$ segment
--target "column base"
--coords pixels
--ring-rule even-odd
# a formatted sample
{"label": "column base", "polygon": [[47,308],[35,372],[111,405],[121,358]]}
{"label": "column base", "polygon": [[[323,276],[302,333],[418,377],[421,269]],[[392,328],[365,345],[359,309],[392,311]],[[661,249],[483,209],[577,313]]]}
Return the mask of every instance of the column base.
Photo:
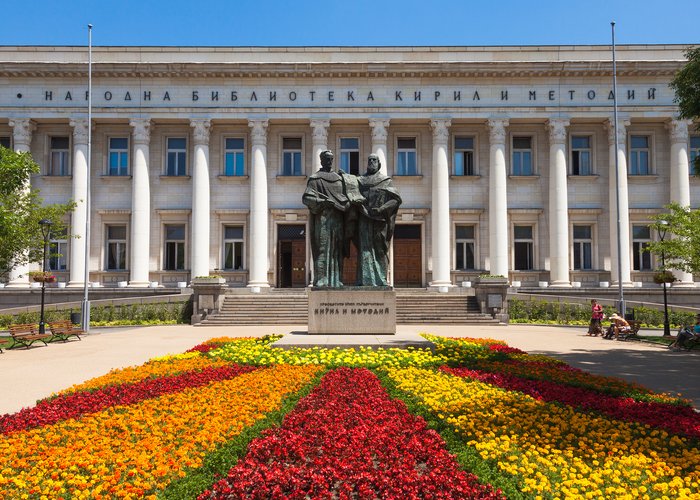
{"label": "column base", "polygon": [[251,289],[254,288],[270,288],[269,282],[265,281],[249,281],[246,287]]}
{"label": "column base", "polygon": [[571,282],[562,280],[563,281],[554,281],[549,283],[549,287],[564,288],[572,288]]}
{"label": "column base", "polygon": [[676,282],[672,284],[672,288],[695,288],[696,286],[695,282],[693,281],[683,281],[679,282]]}
{"label": "column base", "polygon": [[67,285],[66,284],[66,288],[84,288],[85,283],[83,282],[73,281],[69,281]]}
{"label": "column base", "polygon": [[429,288],[435,291],[445,293],[451,288],[455,288],[455,285],[451,281],[443,280],[438,281],[433,281],[429,283]]}
{"label": "column base", "polygon": [[29,281],[22,281],[18,280],[16,281],[12,281],[6,284],[4,288],[30,288],[30,284]]}
{"label": "column base", "polygon": [[127,284],[129,288],[145,288],[150,287],[150,281],[131,281]]}
{"label": "column base", "polygon": [[[630,281],[624,281],[622,284],[623,288],[632,288],[634,287],[634,283]],[[610,288],[619,287],[619,283],[618,281],[614,281],[610,283]]]}

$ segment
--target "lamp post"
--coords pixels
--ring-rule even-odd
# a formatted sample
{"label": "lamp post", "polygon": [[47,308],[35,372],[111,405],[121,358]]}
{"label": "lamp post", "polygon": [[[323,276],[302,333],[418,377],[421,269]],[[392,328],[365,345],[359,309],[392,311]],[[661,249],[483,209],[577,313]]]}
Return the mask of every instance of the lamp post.
{"label": "lamp post", "polygon": [[44,276],[42,283],[40,318],[39,327],[39,334],[45,334],[45,325],[44,306],[45,302],[46,266],[46,257],[52,222],[46,218],[39,221],[44,241],[42,264],[42,272]]}
{"label": "lamp post", "polygon": [[[662,248],[661,255],[661,262],[663,281],[662,285],[663,287],[664,315],[663,332],[663,336],[670,336],[670,328],[668,311],[667,290],[668,283],[666,281],[665,254],[664,250]],[[659,221],[660,226],[658,232],[660,241],[663,243],[667,230],[668,222],[664,220]]]}

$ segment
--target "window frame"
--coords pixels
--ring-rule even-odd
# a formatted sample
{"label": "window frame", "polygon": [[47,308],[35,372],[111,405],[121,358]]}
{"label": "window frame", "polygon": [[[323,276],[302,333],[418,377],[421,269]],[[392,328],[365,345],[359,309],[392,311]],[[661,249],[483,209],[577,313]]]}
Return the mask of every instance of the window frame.
{"label": "window frame", "polygon": [[[162,233],[163,237],[163,271],[183,271],[187,269],[187,224],[183,222],[168,222],[163,223]],[[168,239],[168,227],[172,227],[182,227],[183,233],[182,239]],[[175,243],[174,267],[169,266],[169,244]],[[181,254],[182,266],[177,268],[180,254]],[[179,246],[179,245],[181,245],[181,251]]]}
{"label": "window frame", "polygon": [[[354,175],[361,175],[362,171],[362,164],[360,160],[361,156],[362,146],[361,135],[348,135],[344,134],[338,136],[337,142],[338,144],[338,169],[345,171],[342,167],[343,163],[343,158],[346,153],[357,153],[357,173],[352,173],[352,164],[346,173],[350,173]],[[357,140],[357,149],[346,149],[342,147],[343,139],[353,139]],[[350,157],[348,161],[351,163],[352,158]]]}
{"label": "window frame", "polygon": [[[189,137],[186,135],[173,135],[165,136],[165,146],[164,169],[164,175],[170,177],[186,177],[188,174],[187,166],[188,162],[188,157]],[[171,151],[177,154],[184,154],[184,169],[183,173],[170,173],[170,168],[169,159]],[[184,149],[170,149],[169,141],[172,139],[182,139],[185,141],[185,145]],[[175,166],[179,166],[179,161],[177,161]]]}
{"label": "window frame", "polygon": [[[513,244],[512,246],[513,250],[512,257],[513,255],[512,270],[515,271],[522,271],[527,272],[536,270],[535,240],[537,240],[536,223],[532,222],[514,222],[511,227],[511,232]],[[517,243],[522,243],[524,242],[529,244],[529,268],[523,269],[519,269],[515,266],[518,259],[516,253],[518,248]],[[516,238],[515,231],[517,227],[529,227],[531,231],[530,239]]]}
{"label": "window frame", "polygon": [[[453,270],[461,272],[472,271],[477,270],[478,256],[477,257],[478,245],[478,238],[479,230],[478,226],[475,222],[459,221],[453,224],[454,243],[453,248]],[[472,238],[460,238],[457,234],[459,227],[464,227],[466,226],[471,227],[473,231]],[[471,244],[472,251],[473,267],[466,267],[467,257],[466,249],[468,244]],[[463,268],[458,267],[459,253],[459,245],[461,244],[465,245],[462,249],[462,260],[465,264]]]}
{"label": "window frame", "polygon": [[[641,177],[653,175],[655,171],[653,157],[655,149],[654,144],[654,136],[653,132],[647,131],[635,131],[628,133],[627,166],[627,175],[633,177]],[[647,173],[635,173],[632,171],[635,155],[635,151],[647,151]],[[647,147],[633,149],[632,144],[634,137],[647,137]]]}
{"label": "window frame", "polygon": [[[131,156],[130,152],[131,142],[129,135],[123,136],[114,135],[114,136],[107,136],[107,146],[106,169],[106,175],[111,177],[128,176],[130,171],[130,164]],[[112,173],[112,168],[111,161],[113,152],[117,153],[121,161],[122,155],[126,155],[126,165],[122,174],[120,165],[116,168],[118,173]],[[125,149],[112,148],[111,143],[112,139],[126,139],[127,145]]]}
{"label": "window frame", "polygon": [[[118,222],[108,222],[104,224],[105,248],[105,252],[104,267],[105,271],[116,272],[128,271],[129,255],[129,225],[124,222]],[[123,245],[123,253],[124,267],[110,267],[111,243],[117,244],[117,249]],[[125,234],[124,239],[110,238],[110,227],[124,227]]]}
{"label": "window frame", "polygon": [[[452,146],[452,175],[459,177],[474,177],[479,175],[477,167],[478,135],[474,133],[453,133],[451,144]],[[467,173],[467,169],[463,167],[463,173],[457,173],[457,154],[460,152],[465,152],[467,151],[471,151],[471,173]],[[457,138],[468,138],[472,140],[472,148],[470,149],[457,148]]]}
{"label": "window frame", "polygon": [[[237,135],[226,135],[222,137],[222,176],[227,177],[244,177],[248,175],[247,156],[247,139],[245,135],[241,134]],[[230,139],[238,139],[243,141],[243,145],[241,149],[235,148],[227,148],[227,141]],[[227,173],[227,158],[230,153],[234,155],[233,173]],[[236,167],[237,163],[236,158],[238,154],[242,155],[242,173],[236,173]]]}
{"label": "window frame", "polygon": [[[569,146],[569,175],[577,177],[589,176],[596,175],[595,160],[595,136],[592,132],[580,131],[569,132],[568,144]],[[587,150],[589,154],[589,169],[588,173],[580,173],[580,166],[579,169],[579,173],[574,173],[574,157],[576,151],[587,151],[584,149],[575,149],[573,145],[574,139],[576,137],[585,137],[589,139],[589,146]]]}
{"label": "window frame", "polygon": [[[280,137],[280,175],[288,177],[301,177],[305,175],[305,153],[304,155],[305,147],[305,138],[303,134],[285,134]],[[287,173],[285,169],[285,155],[289,153],[292,154],[299,154],[299,166],[298,173],[293,173],[296,172],[294,168],[295,164],[292,160],[292,173]],[[285,148],[285,139],[300,139],[301,144],[299,149]]]}
{"label": "window frame", "polygon": [[[397,133],[394,140],[395,148],[395,162],[394,175],[404,177],[416,176],[420,175],[419,160],[419,135],[407,133],[405,134]],[[408,155],[411,153],[413,151],[414,163],[414,172],[407,171],[405,174],[399,171],[400,162],[399,159],[402,153]],[[414,148],[399,148],[399,140],[405,140],[411,138],[414,142]],[[407,155],[407,162],[409,157]]]}
{"label": "window frame", "polygon": [[[571,233],[572,250],[571,265],[571,271],[590,271],[594,269],[595,264],[594,253],[595,247],[594,243],[595,235],[595,228],[593,224],[575,221],[570,225],[572,226]],[[585,256],[582,251],[585,245],[589,245],[589,255],[590,263],[589,267],[585,267],[585,263],[577,267],[576,265],[577,255],[578,253],[578,259],[583,263],[585,260]],[[576,227],[587,227],[590,231],[590,236],[587,238],[576,238]],[[581,244],[583,247],[577,250],[577,243]]]}
{"label": "window frame", "polygon": [[[49,268],[50,270],[62,272],[69,270],[69,253],[70,249],[68,233],[68,227],[64,232],[58,236],[52,233],[49,242],[49,256],[47,257]],[[61,263],[64,265],[61,267]]]}
{"label": "window frame", "polygon": [[[2,135],[1,137],[0,135],[0,145],[2,145],[8,149],[12,149],[12,137],[11,135],[7,135],[7,136]],[[6,145],[1,143],[4,141],[3,140],[3,139],[7,139]]]}
{"label": "window frame", "polygon": [[[222,243],[221,248],[221,268],[223,271],[230,272],[242,271],[246,270],[246,226],[241,222],[225,222],[221,224],[221,239]],[[236,256],[235,249],[237,243],[240,243],[240,254],[241,266],[240,268],[232,267],[226,267],[227,248],[227,244],[234,244],[234,251],[232,259],[232,264],[235,264]],[[241,228],[241,238],[226,238],[226,229],[229,228]]]}
{"label": "window frame", "polygon": [[[537,175],[535,154],[536,148],[536,134],[524,132],[522,133],[516,132],[512,132],[510,136],[510,175],[517,177],[529,177]],[[529,150],[530,154],[530,173],[527,174],[515,172],[515,154],[524,152]],[[530,138],[530,149],[515,148],[514,143],[516,138]]]}
{"label": "window frame", "polygon": [[[66,135],[52,134],[48,136],[48,149],[47,176],[58,177],[66,177],[72,175],[71,166],[71,135]],[[62,173],[55,173],[56,169],[54,166],[54,153],[62,153],[61,157],[65,159],[65,171]],[[66,149],[54,149],[52,144],[53,138],[66,138],[68,142]]]}
{"label": "window frame", "polygon": [[[653,270],[654,263],[650,252],[644,252],[644,248],[653,241],[652,236],[652,230],[648,222],[630,222],[631,242],[631,250],[632,254],[631,267],[632,271],[643,272]],[[649,233],[648,238],[635,238],[635,227],[643,227],[647,229]],[[640,265],[636,266],[638,258]],[[643,265],[648,263],[648,267],[643,267]]]}
{"label": "window frame", "polygon": [[[695,170],[694,158],[700,157],[700,134],[690,134],[688,144],[689,171],[690,176],[698,175]],[[696,139],[696,147],[693,147],[693,139]]]}

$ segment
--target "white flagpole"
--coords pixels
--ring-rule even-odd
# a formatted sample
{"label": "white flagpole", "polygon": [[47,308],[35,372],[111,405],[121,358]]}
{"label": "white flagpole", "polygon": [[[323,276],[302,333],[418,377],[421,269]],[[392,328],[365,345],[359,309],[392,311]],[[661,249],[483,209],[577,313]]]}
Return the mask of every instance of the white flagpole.
{"label": "white flagpole", "polygon": [[85,241],[84,251],[85,253],[84,278],[84,292],[81,315],[82,324],[81,326],[84,331],[88,332],[90,328],[89,278],[90,233],[91,193],[90,181],[91,173],[91,141],[92,119],[92,25],[88,23],[88,126],[87,165],[87,175],[86,216]]}
{"label": "white flagpole", "polygon": [[621,231],[620,194],[620,180],[618,150],[618,117],[617,94],[616,66],[615,43],[615,21],[611,22],[612,42],[613,82],[613,108],[614,130],[614,145],[615,149],[614,154],[616,190],[617,240],[617,254],[618,282],[619,294],[618,305],[619,313],[624,317],[626,312],[623,289],[621,259],[622,252],[621,237],[620,239]]}

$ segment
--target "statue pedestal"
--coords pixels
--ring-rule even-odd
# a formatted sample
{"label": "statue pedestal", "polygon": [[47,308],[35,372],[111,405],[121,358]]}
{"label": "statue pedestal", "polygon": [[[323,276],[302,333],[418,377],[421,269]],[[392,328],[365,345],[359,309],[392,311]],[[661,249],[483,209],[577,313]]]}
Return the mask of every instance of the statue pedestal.
{"label": "statue pedestal", "polygon": [[308,334],[341,334],[345,335],[360,334],[383,334],[394,335],[396,331],[396,293],[389,287],[384,288],[370,287],[346,287],[329,289],[311,289],[309,293]]}

